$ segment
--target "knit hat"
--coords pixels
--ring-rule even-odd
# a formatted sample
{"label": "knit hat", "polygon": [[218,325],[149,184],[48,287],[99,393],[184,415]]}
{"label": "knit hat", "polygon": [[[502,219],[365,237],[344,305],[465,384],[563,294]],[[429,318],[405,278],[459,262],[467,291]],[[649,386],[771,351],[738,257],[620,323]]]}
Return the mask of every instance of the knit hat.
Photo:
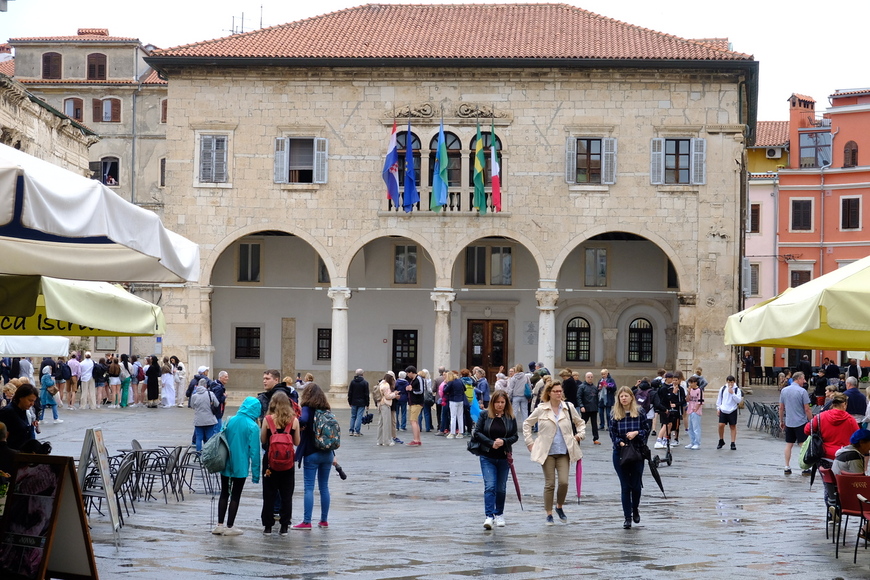
{"label": "knit hat", "polygon": [[870,440],[870,430],[864,429],[859,429],[851,435],[850,442],[853,446],[857,445],[862,442]]}

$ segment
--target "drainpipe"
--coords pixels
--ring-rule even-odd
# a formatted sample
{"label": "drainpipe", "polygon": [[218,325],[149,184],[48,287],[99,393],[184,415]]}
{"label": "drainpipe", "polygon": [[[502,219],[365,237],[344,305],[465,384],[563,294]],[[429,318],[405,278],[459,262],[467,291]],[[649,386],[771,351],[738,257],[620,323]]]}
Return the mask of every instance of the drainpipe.
{"label": "drainpipe", "polygon": [[142,87],[138,66],[137,48],[133,48],[133,63],[134,77],[137,83],[137,87],[133,93],[132,98],[132,110],[131,157],[131,165],[130,169],[131,181],[131,203],[136,203],[137,165],[137,97]]}
{"label": "drainpipe", "polygon": [[834,145],[834,139],[840,130],[839,128],[834,132],[832,133],[831,144],[831,158],[827,164],[820,167],[820,227],[819,231],[820,235],[819,246],[820,253],[819,268],[819,276],[824,275],[824,230],[825,224],[824,220],[825,210],[824,198],[825,194],[824,185],[824,171],[832,165]]}

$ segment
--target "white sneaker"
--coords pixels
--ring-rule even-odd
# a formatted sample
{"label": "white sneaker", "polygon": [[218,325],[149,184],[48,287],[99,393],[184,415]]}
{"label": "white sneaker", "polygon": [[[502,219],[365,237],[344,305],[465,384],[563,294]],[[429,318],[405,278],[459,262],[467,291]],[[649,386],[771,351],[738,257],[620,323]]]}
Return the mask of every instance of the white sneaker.
{"label": "white sneaker", "polygon": [[394,441],[390,441],[388,445],[389,446],[394,446],[395,444],[395,442]]}
{"label": "white sneaker", "polygon": [[235,536],[242,535],[243,531],[237,528],[226,528],[226,529],[223,533],[224,536]]}
{"label": "white sneaker", "polygon": [[666,447],[659,439],[654,446],[654,449],[662,449],[666,448]]}
{"label": "white sneaker", "polygon": [[61,419],[57,419],[55,420],[54,421],[55,424],[63,423],[63,420]]}
{"label": "white sneaker", "polygon": [[446,437],[446,439],[452,439],[456,438],[456,435],[452,434],[448,434]]}
{"label": "white sneaker", "polygon": [[491,530],[493,526],[493,518],[491,517],[486,517],[483,526],[485,530]]}
{"label": "white sneaker", "polygon": [[464,439],[464,434],[457,434],[455,438],[458,439]]}
{"label": "white sneaker", "polygon": [[226,528],[224,524],[222,524],[218,523],[212,531],[212,534],[217,535],[223,535],[227,528]]}
{"label": "white sneaker", "polygon": [[690,444],[685,446],[685,449],[692,449],[694,446]]}
{"label": "white sneaker", "polygon": [[696,450],[700,449],[700,445],[696,444],[692,446],[691,447],[692,450]]}
{"label": "white sneaker", "polygon": [[505,521],[503,515],[497,515],[494,517],[495,525],[498,527],[504,527],[505,525]]}

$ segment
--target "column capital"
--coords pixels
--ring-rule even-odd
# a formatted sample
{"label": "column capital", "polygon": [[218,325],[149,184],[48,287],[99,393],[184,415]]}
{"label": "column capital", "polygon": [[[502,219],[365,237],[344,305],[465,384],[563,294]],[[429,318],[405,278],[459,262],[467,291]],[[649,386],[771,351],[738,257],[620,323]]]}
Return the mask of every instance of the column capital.
{"label": "column capital", "polygon": [[538,303],[537,309],[544,311],[552,311],[556,309],[556,303],[559,297],[559,291],[554,289],[540,288],[536,291],[535,296]]}
{"label": "column capital", "polygon": [[435,289],[437,290],[430,293],[430,298],[435,304],[435,312],[450,312],[451,310],[452,303],[456,298],[456,293],[451,291],[453,289]]}
{"label": "column capital", "polygon": [[327,295],[333,302],[333,309],[342,309],[346,310],[348,307],[347,302],[351,297],[352,294],[349,288],[334,287],[328,289]]}
{"label": "column capital", "polygon": [[209,300],[215,288],[209,285],[209,286],[199,286],[200,296],[200,300]]}

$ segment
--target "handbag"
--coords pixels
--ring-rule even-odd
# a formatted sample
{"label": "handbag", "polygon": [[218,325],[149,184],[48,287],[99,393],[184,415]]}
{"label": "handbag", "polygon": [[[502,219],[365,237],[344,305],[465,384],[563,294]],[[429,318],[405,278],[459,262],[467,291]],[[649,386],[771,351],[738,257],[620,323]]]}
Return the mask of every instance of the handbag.
{"label": "handbag", "polygon": [[[808,469],[819,462],[824,456],[824,445],[820,429],[820,420],[818,415],[810,422],[811,430],[810,436],[804,442],[801,448],[800,459],[799,461],[802,469]],[[817,430],[813,430],[813,421],[815,421]]]}
{"label": "handbag", "polygon": [[639,462],[643,460],[643,456],[639,448],[634,443],[630,442],[624,446],[620,447],[620,459],[619,457],[620,466],[624,466],[627,464]]}
{"label": "handbag", "polygon": [[53,396],[57,394],[58,392],[58,388],[56,385],[52,385],[46,388],[46,389],[49,394]]}

